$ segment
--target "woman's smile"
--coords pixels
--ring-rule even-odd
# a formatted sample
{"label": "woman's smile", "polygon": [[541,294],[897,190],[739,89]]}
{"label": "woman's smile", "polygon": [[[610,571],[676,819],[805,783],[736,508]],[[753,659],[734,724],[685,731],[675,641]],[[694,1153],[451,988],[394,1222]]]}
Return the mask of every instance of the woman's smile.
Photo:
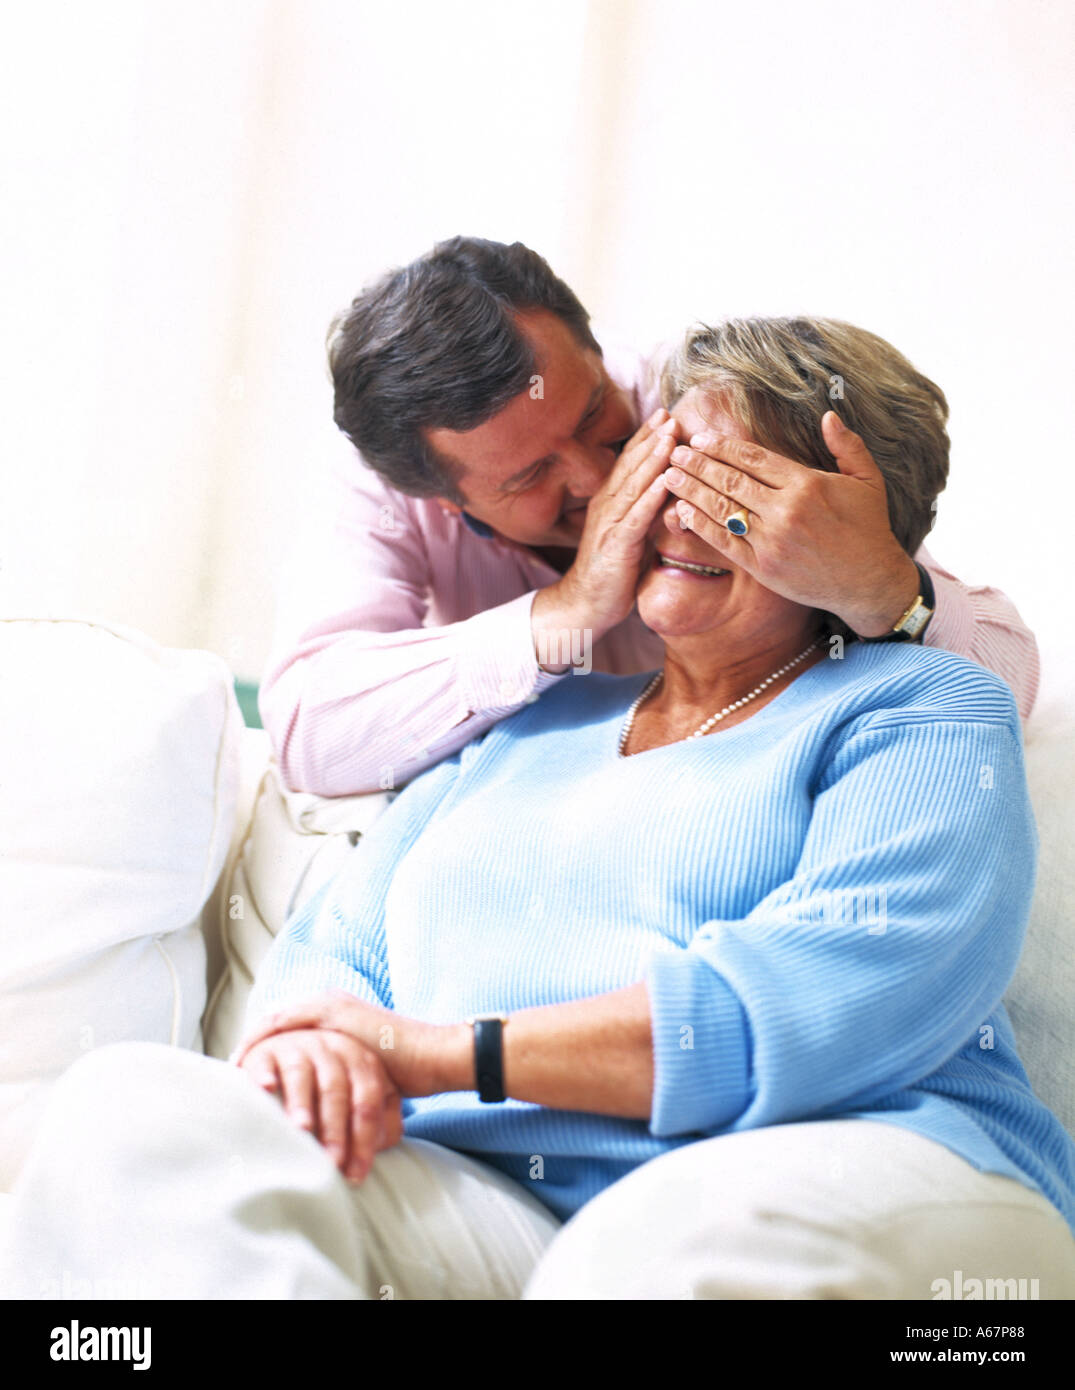
{"label": "woman's smile", "polygon": [[688,579],[712,580],[730,576],[730,569],[705,564],[677,555],[657,550],[653,562],[653,569],[667,569],[671,575],[678,576]]}

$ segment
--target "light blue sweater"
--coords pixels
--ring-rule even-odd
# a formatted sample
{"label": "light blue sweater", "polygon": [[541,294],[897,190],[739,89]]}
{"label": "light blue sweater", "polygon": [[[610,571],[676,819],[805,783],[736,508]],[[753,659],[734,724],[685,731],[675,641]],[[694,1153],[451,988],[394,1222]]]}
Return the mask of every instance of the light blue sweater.
{"label": "light blue sweater", "polygon": [[259,970],[247,1020],[335,986],[427,1022],[456,1022],[475,1012],[518,1009],[604,993],[645,979],[651,1001],[655,1075],[650,1122],[551,1109],[514,1100],[486,1106],[470,1091],[406,1101],[405,1133],[474,1154],[514,1177],[563,1218],[640,1163],[699,1137],[820,1117],[866,1117],[910,1128],[942,1143],[982,1170],[1005,1174],[1044,1193],[1075,1229],[1075,1144],[1030,1088],[1001,999],[1018,961],[1032,893],[1036,844],[1014,699],[1002,681],[961,657],[915,646],[852,644],[842,660],[822,660],[741,725],[621,759],[616,746],[628,708],[650,676],[569,678],[406,787],[360,842],[346,866],[290,919]]}

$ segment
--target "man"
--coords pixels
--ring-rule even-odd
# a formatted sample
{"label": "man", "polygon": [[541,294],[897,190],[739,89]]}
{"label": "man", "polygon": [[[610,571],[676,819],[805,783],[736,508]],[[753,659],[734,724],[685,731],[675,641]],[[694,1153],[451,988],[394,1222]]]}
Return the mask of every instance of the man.
{"label": "man", "polygon": [[641,672],[659,665],[659,645],[632,611],[648,526],[670,491],[680,498],[681,521],[734,563],[789,599],[828,610],[864,640],[923,640],[974,659],[1009,681],[1025,719],[1035,699],[1039,670],[1035,640],[1002,593],[964,586],[923,552],[912,562],[891,535],[883,480],[861,440],[830,411],[819,426],[839,472],[822,473],[763,449],[709,433],[689,440],[658,403],[656,366],[630,354],[603,354],[582,305],[539,256],[524,246],[456,237],[365,291],[331,327],[329,354],[335,388],[334,420],[347,440],[283,594],[276,638],[260,693],[260,711],[287,785],[333,797],[395,787],[456,750],[571,671]]}

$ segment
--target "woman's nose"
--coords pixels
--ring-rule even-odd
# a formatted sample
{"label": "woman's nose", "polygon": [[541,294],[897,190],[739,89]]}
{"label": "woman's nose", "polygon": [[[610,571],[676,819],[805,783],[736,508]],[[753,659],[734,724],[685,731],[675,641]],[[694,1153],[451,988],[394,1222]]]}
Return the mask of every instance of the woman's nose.
{"label": "woman's nose", "polygon": [[681,525],[677,505],[678,500],[674,495],[669,494],[668,500],[659,513],[659,519],[663,528],[678,535],[684,530]]}

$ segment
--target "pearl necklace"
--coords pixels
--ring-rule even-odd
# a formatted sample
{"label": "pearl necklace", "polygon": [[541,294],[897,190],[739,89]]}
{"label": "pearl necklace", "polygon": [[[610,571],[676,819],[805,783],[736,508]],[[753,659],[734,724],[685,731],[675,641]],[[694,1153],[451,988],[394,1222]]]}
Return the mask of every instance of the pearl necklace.
{"label": "pearl necklace", "polygon": [[[823,640],[819,637],[791,661],[771,674],[747,695],[727,706],[704,722],[699,728],[679,742],[704,736],[717,723],[729,714],[760,695],[766,688],[805,659]],[[618,751],[621,757],[626,756],[624,750],[632,730],[637,711],[663,679],[663,670],[656,675],[632,704],[619,740]]]}

